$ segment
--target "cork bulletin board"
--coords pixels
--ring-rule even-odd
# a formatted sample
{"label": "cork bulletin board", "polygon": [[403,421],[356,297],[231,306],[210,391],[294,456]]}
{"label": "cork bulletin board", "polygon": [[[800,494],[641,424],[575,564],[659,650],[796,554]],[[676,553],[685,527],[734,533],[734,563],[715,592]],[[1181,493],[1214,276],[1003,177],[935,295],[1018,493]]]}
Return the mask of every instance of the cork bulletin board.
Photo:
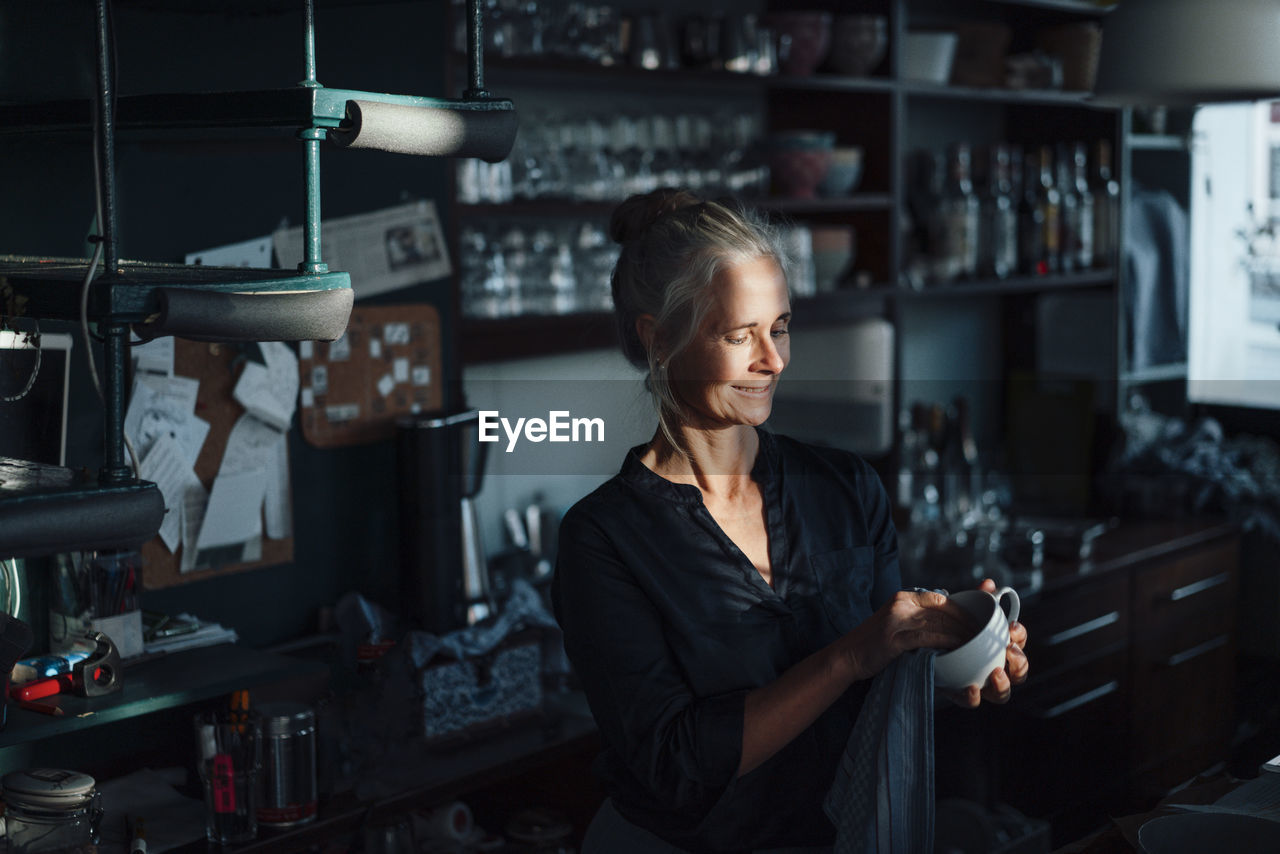
{"label": "cork bulletin board", "polygon": [[439,314],[433,305],[424,304],[354,307],[345,335],[336,342],[303,342],[299,349],[300,395],[300,419],[304,438],[313,446],[328,448],[383,440],[393,437],[397,417],[440,409],[443,404],[442,346]]}
{"label": "cork bulletin board", "polygon": [[[175,337],[174,373],[200,381],[195,414],[208,422],[210,427],[194,467],[195,473],[206,488],[211,488],[219,469],[232,427],[246,410],[233,398],[233,390],[239,374],[238,358],[242,352],[235,345],[192,341]],[[282,539],[271,539],[263,535],[262,540],[261,559],[252,562],[228,564],[206,569],[197,569],[184,573],[180,571],[181,544],[178,552],[171,552],[158,535],[142,546],[144,589],[160,589],[228,573],[291,562],[294,552],[292,536]]]}

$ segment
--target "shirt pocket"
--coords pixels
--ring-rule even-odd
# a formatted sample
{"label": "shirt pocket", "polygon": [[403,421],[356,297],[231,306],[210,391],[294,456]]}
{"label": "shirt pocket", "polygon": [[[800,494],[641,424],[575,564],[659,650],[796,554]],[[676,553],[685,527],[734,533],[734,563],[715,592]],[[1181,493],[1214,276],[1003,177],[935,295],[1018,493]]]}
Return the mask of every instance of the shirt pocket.
{"label": "shirt pocket", "polygon": [[823,609],[835,629],[842,634],[850,630],[868,618],[872,612],[870,597],[873,584],[875,554],[872,546],[861,546],[809,556],[809,561],[814,573]]}

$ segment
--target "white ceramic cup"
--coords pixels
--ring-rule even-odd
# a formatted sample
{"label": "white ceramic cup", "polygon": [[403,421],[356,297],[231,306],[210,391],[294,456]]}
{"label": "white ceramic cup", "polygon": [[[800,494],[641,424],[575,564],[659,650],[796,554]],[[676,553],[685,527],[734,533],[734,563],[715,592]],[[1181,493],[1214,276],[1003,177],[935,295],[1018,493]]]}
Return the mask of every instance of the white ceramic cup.
{"label": "white ceramic cup", "polygon": [[[983,686],[992,672],[1004,665],[1006,648],[1010,641],[1009,625],[1019,617],[1020,601],[1014,588],[1003,587],[993,595],[982,590],[969,590],[949,595],[950,600],[966,611],[981,628],[971,639],[956,649],[938,655],[935,660],[935,685],[942,688],[962,689],[972,685]],[[1006,596],[1011,597],[1007,617],[999,602]]]}

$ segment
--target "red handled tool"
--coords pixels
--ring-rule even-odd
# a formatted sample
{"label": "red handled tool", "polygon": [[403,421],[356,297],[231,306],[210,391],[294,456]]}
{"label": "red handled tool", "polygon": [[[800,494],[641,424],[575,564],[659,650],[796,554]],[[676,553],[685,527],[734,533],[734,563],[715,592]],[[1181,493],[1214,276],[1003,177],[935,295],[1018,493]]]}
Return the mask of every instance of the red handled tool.
{"label": "red handled tool", "polygon": [[70,693],[73,689],[73,678],[71,674],[61,674],[56,676],[40,679],[18,685],[10,686],[10,696],[20,701],[30,701],[64,692]]}

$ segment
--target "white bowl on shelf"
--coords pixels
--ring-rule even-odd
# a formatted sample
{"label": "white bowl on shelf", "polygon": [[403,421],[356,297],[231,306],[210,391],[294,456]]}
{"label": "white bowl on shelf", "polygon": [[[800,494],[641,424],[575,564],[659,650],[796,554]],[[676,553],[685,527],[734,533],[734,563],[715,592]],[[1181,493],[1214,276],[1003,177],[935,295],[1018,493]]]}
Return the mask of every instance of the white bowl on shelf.
{"label": "white bowl on shelf", "polygon": [[913,31],[906,34],[903,42],[900,69],[902,79],[939,84],[948,84],[958,41],[958,34],[954,32]]}

